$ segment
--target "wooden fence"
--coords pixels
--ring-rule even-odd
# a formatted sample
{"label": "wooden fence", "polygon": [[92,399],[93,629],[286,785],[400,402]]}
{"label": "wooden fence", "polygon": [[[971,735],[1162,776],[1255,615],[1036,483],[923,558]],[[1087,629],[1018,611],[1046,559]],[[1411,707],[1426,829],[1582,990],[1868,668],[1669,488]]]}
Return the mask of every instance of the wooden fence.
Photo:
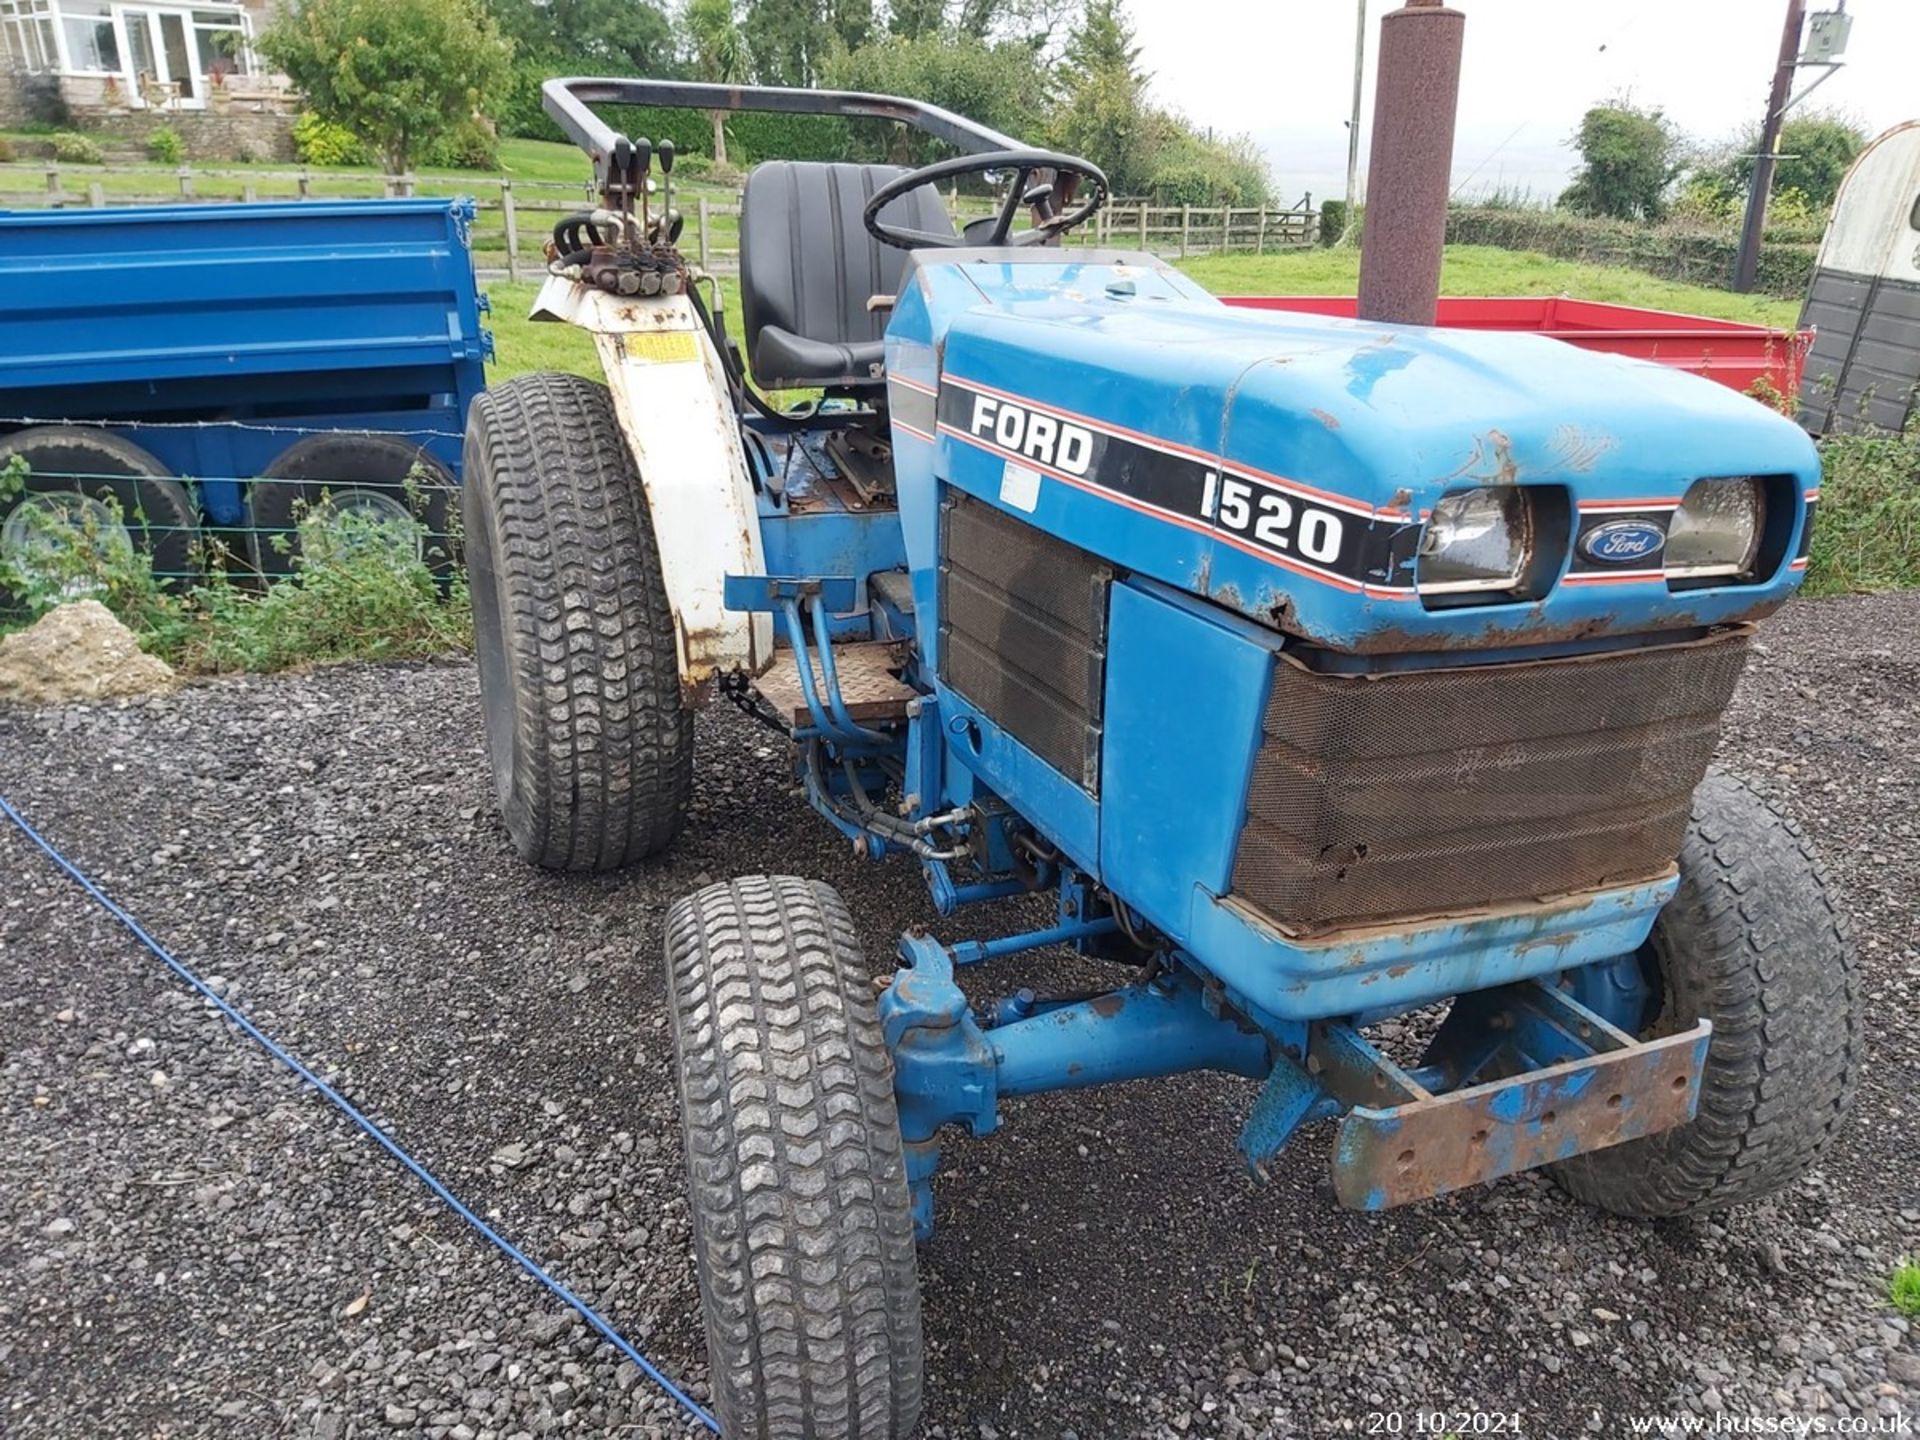
{"label": "wooden fence", "polygon": [[[0,208],[80,208],[165,203],[253,202],[284,199],[397,197],[414,195],[471,196],[477,205],[472,237],[476,267],[483,278],[535,279],[543,272],[541,248],[556,218],[592,205],[591,184],[442,174],[379,176],[326,171],[148,167],[120,168],[47,162],[0,164]],[[1116,200],[1067,238],[1070,245],[1142,250],[1172,259],[1228,251],[1259,253],[1310,246],[1317,241],[1319,217],[1309,194],[1292,206],[1232,207],[1163,206],[1140,200]],[[696,184],[675,186],[675,203],[687,220],[680,247],[705,270],[733,274],[738,264],[738,191]],[[959,223],[991,212],[990,200],[949,194],[949,209]]]}

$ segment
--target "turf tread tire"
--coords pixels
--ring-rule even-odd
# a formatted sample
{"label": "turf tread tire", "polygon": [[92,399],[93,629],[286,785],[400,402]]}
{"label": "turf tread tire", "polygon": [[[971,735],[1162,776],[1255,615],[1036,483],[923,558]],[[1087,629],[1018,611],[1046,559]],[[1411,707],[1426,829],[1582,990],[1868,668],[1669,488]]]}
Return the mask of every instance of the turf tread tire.
{"label": "turf tread tire", "polygon": [[702,1307],[709,1344],[714,1407],[728,1440],[905,1440],[917,1426],[923,1387],[923,1344],[913,1231],[891,1060],[876,1014],[873,988],[848,911],[831,887],[791,877],[750,877],[707,887],[676,902],[667,921],[666,956]]}
{"label": "turf tread tire", "polygon": [[1803,831],[1770,802],[1730,775],[1713,769],[1696,792],[1690,825],[1680,856],[1680,889],[1658,918],[1650,942],[1669,996],[1651,1033],[1677,1032],[1704,1016],[1714,1022],[1696,1119],[1683,1126],[1552,1166],[1552,1177],[1573,1196],[1610,1212],[1641,1218],[1676,1216],[1756,1200],[1799,1180],[1832,1137],[1849,1104],[1864,1055],[1859,979],[1848,928]]}
{"label": "turf tread tire", "polygon": [[669,846],[683,827],[692,785],[693,717],[681,698],[672,613],[640,478],[605,387],[582,377],[543,373],[519,377],[486,391],[473,402],[465,440],[462,510],[487,732],[500,806],[517,852],[551,870],[607,871],[641,860]]}

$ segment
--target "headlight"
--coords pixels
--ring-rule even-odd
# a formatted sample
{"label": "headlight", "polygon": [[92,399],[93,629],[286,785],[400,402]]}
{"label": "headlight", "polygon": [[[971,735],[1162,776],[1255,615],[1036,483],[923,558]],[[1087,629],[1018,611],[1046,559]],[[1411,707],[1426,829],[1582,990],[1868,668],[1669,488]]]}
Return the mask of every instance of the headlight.
{"label": "headlight", "polygon": [[1519,487],[1503,486],[1459,491],[1444,496],[1435,504],[1422,535],[1417,562],[1416,587],[1424,595],[1511,591],[1519,588],[1533,550],[1532,507]]}
{"label": "headlight", "polygon": [[1763,498],[1759,482],[1749,477],[1698,479],[1688,488],[1672,518],[1665,548],[1665,571],[1669,580],[1692,580],[1743,575],[1751,570],[1763,528]]}

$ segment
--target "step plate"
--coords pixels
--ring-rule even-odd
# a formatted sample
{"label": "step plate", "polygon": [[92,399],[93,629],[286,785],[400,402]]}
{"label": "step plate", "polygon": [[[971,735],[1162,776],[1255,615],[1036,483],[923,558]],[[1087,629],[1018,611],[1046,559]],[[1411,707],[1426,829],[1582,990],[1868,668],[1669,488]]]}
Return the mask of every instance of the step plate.
{"label": "step plate", "polygon": [[[898,646],[887,642],[859,642],[835,645],[832,652],[841,694],[851,718],[859,723],[907,719],[907,705],[919,695],[892,672],[899,667]],[[777,651],[772,666],[754,681],[755,690],[790,724],[798,727],[812,723],[794,651],[787,647]],[[816,695],[824,708],[828,703],[816,664],[813,677]]]}
{"label": "step plate", "polygon": [[1332,1161],[1334,1188],[1341,1205],[1351,1209],[1380,1210],[1439,1195],[1589,1151],[1615,1145],[1688,1122],[1694,1117],[1712,1026],[1704,1020],[1687,1032],[1384,1109],[1356,1107],[1341,1118]]}

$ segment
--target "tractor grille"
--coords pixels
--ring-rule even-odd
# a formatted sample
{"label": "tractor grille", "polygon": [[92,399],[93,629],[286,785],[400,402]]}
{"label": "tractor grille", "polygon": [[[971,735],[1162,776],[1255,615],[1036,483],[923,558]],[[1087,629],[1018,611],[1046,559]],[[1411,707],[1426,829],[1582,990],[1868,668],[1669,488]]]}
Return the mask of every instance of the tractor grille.
{"label": "tractor grille", "polygon": [[1101,560],[975,498],[953,493],[944,507],[940,580],[940,678],[1002,728],[1089,792],[1097,793],[1105,658],[1107,594],[1112,572]]}
{"label": "tractor grille", "polygon": [[1750,633],[1745,627],[1688,643],[1587,657],[1353,676],[1318,673],[1283,654],[1277,664],[1232,877],[1236,896],[1288,930],[1304,933],[1360,922],[1452,912],[1653,877],[1678,855],[1696,787],[1717,742],[1719,722],[1745,661]]}

